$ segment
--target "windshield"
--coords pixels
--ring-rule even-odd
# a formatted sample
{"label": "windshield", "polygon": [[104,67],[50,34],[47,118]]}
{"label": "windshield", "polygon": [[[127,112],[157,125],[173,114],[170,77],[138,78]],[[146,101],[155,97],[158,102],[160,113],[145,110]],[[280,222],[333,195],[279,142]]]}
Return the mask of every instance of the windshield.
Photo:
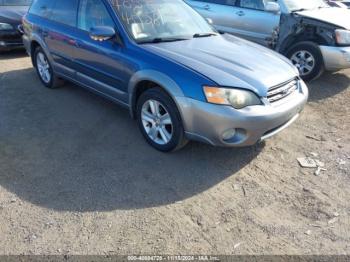
{"label": "windshield", "polygon": [[285,3],[288,8],[290,11],[303,10],[303,9],[308,10],[314,9],[322,7],[328,7],[330,6],[326,4],[324,0],[306,0],[308,1],[302,0],[285,0]]}
{"label": "windshield", "polygon": [[178,39],[187,39],[192,37],[197,34],[214,34],[215,32],[213,28],[195,11],[181,0],[126,0],[110,0],[113,7],[132,37],[139,43],[155,40]]}
{"label": "windshield", "polygon": [[0,0],[0,6],[28,6],[30,5],[32,0]]}

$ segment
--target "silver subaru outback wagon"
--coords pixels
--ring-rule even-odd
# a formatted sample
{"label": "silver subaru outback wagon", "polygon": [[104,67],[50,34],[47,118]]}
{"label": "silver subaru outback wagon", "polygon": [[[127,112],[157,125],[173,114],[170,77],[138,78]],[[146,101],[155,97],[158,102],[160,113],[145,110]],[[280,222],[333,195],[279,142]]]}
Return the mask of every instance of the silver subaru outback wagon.
{"label": "silver subaru outback wagon", "polygon": [[48,88],[58,87],[61,79],[71,81],[129,109],[130,115],[134,117],[142,134],[150,145],[161,151],[167,152],[179,149],[186,144],[187,140],[196,140],[218,146],[234,147],[251,145],[275,135],[296,120],[308,99],[308,88],[299,77],[297,69],[284,57],[266,48],[231,35],[225,36],[219,34],[208,24],[206,20],[181,0],[130,0],[126,1],[106,0],[36,0],[23,20],[24,43],[43,85]]}

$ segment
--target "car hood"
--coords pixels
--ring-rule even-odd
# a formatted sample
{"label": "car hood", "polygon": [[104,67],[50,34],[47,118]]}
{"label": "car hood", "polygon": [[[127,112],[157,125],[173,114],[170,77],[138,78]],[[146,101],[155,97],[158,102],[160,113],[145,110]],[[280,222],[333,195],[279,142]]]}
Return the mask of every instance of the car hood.
{"label": "car hood", "polygon": [[22,18],[26,13],[28,9],[28,7],[17,6],[15,7],[6,7],[0,6],[0,22],[8,23],[13,24],[17,24],[21,23],[21,20]]}
{"label": "car hood", "polygon": [[341,8],[336,8],[333,7],[329,8],[325,8],[310,10],[303,11],[297,12],[297,14],[306,17],[315,19],[331,24],[350,30],[350,11],[349,9]]}
{"label": "car hood", "polygon": [[233,87],[237,87],[249,89],[257,93],[261,96],[266,96],[268,88],[285,82],[297,76],[297,69],[285,58],[273,51],[263,47],[230,35],[219,36],[214,37],[198,38],[182,41],[142,45],[147,50],[167,58],[191,69],[215,82],[220,86]]}

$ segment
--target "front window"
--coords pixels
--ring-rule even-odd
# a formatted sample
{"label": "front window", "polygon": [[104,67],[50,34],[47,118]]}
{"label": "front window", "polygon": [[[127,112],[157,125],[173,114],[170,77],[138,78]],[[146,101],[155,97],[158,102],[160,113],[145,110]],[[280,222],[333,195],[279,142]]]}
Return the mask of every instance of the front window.
{"label": "front window", "polygon": [[215,34],[214,29],[195,11],[181,0],[110,0],[113,7],[132,37],[139,43],[150,41],[157,39],[184,39],[189,38],[195,35],[208,34]]}
{"label": "front window", "polygon": [[0,6],[29,6],[31,4],[32,0],[0,0]]}
{"label": "front window", "polygon": [[318,8],[329,7],[329,5],[324,2],[326,1],[322,0],[309,0],[305,1],[297,0],[285,0],[285,3],[287,7],[290,11],[305,10],[310,10]]}
{"label": "front window", "polygon": [[265,8],[265,4],[263,0],[241,0],[240,5],[240,7],[259,10],[264,10]]}
{"label": "front window", "polygon": [[93,28],[99,26],[104,26],[115,27],[114,23],[107,10],[105,6],[102,2],[101,0],[80,0],[79,12],[78,17],[78,28],[83,29],[81,30],[89,31]]}

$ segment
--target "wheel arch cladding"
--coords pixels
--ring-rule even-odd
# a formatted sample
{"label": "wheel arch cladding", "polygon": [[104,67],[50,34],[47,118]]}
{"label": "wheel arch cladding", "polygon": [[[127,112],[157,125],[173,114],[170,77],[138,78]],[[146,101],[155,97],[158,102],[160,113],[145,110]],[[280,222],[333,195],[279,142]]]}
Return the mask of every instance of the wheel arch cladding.
{"label": "wheel arch cladding", "polygon": [[[135,118],[135,112],[136,108],[137,100],[142,93],[146,90],[156,86],[160,88],[172,98],[178,108],[178,104],[175,97],[183,97],[184,93],[183,92],[176,82],[166,75],[160,72],[153,70],[144,70],[138,72],[133,75],[129,82],[128,89],[129,97],[130,113],[133,118]],[[179,112],[182,110],[178,110]]]}
{"label": "wheel arch cladding", "polygon": [[34,55],[35,51],[39,46],[40,48],[40,43],[39,45],[38,41],[34,40],[32,40],[30,46],[30,53],[33,66],[35,67],[34,59]]}
{"label": "wheel arch cladding", "polygon": [[41,47],[45,53],[48,59],[51,64],[53,63],[53,60],[48,48],[44,41],[42,41],[42,40],[38,35],[34,34],[31,37],[31,46],[30,44],[31,50],[31,54],[32,62],[35,62],[33,61],[34,57],[33,56],[36,48],[39,47]]}

